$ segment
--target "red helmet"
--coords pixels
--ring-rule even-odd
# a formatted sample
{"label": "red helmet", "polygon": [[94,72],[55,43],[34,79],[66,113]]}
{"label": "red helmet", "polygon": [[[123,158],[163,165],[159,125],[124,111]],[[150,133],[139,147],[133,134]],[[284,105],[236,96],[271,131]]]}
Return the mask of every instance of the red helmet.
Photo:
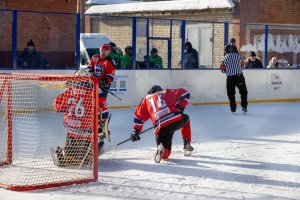
{"label": "red helmet", "polygon": [[100,51],[110,51],[110,45],[108,44],[102,44],[100,47]]}

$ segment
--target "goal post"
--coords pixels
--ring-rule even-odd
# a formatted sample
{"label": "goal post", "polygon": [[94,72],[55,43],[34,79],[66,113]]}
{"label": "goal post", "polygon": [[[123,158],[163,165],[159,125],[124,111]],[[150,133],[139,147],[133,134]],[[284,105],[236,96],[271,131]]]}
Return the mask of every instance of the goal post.
{"label": "goal post", "polygon": [[98,176],[98,82],[96,78],[92,76],[62,75],[36,74],[16,73],[0,73],[0,186],[10,190],[23,191],[70,185],[98,181]]}

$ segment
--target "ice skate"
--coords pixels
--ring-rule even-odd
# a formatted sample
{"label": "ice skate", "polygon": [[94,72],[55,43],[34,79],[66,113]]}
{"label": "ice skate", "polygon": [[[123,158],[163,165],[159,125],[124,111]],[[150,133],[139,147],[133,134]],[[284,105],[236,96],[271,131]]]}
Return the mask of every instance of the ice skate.
{"label": "ice skate", "polygon": [[98,156],[99,156],[103,154],[104,146],[104,142],[102,138],[102,141],[99,137],[98,150]]}
{"label": "ice skate", "polygon": [[183,137],[183,141],[184,145],[183,149],[184,151],[184,156],[190,156],[192,152],[193,150],[194,152],[194,148],[191,146],[189,140],[188,142],[186,137]]}
{"label": "ice skate", "polygon": [[66,166],[64,164],[64,153],[63,148],[59,147],[53,148],[55,147],[51,147],[50,149],[52,158],[54,165],[59,166],[57,167],[62,167]]}
{"label": "ice skate", "polygon": [[247,109],[245,108],[242,109],[243,114],[244,116],[247,112]]}
{"label": "ice skate", "polygon": [[155,161],[156,163],[160,163],[160,162],[162,158],[163,153],[164,155],[164,148],[162,144],[162,143],[157,147],[157,151],[155,157]]}

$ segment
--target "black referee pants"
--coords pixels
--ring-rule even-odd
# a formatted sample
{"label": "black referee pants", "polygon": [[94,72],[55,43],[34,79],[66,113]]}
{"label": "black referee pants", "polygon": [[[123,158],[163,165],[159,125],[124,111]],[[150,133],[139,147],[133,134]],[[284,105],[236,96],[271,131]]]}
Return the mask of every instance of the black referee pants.
{"label": "black referee pants", "polygon": [[236,92],[235,91],[235,87],[237,87],[241,96],[241,107],[247,109],[248,102],[247,101],[247,95],[248,93],[245,81],[243,74],[239,74],[241,75],[228,76],[227,79],[226,84],[228,99],[229,97],[231,111],[234,112],[236,111],[236,103],[235,96]]}

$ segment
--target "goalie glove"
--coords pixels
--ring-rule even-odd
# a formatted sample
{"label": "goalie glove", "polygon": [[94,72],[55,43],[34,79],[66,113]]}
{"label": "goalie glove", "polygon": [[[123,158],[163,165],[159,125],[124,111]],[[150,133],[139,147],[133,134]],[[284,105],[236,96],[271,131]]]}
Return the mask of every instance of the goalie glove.
{"label": "goalie glove", "polygon": [[139,131],[137,129],[133,129],[131,133],[131,137],[130,137],[133,143],[134,142],[140,140]]}

